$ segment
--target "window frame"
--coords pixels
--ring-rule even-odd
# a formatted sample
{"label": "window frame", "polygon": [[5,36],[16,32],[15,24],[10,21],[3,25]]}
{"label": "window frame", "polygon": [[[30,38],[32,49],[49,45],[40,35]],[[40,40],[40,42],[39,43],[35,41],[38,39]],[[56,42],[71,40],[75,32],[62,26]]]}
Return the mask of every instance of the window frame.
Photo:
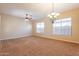
{"label": "window frame", "polygon": [[[40,22],[36,23],[36,33],[44,33],[45,26],[44,22]],[[42,29],[42,31],[39,31],[37,27],[40,26],[41,27],[41,26],[43,27],[43,29],[41,28],[39,29]],[[40,25],[38,25],[39,23]],[[42,23],[43,25],[43,26],[42,25]]]}
{"label": "window frame", "polygon": [[[56,20],[55,20],[53,24],[52,25],[52,34],[54,35],[58,35],[67,36],[71,36],[72,34],[72,18],[70,17],[65,18]],[[69,22],[70,21],[71,21],[70,24],[70,28],[69,32],[70,30],[70,33],[65,33],[65,31],[66,29],[62,27],[64,26],[62,24],[64,20],[65,22],[68,21],[64,19],[69,19],[70,18]],[[61,27],[59,28],[60,30],[59,29],[60,33],[53,32],[55,31],[54,27],[56,26],[55,21],[61,21]],[[63,29],[65,29],[64,31],[63,33]],[[65,26],[67,26],[66,24]],[[66,28],[68,29],[69,29],[69,28]],[[59,26],[59,25],[58,24],[58,26]],[[69,25],[68,24],[68,26],[69,26]]]}

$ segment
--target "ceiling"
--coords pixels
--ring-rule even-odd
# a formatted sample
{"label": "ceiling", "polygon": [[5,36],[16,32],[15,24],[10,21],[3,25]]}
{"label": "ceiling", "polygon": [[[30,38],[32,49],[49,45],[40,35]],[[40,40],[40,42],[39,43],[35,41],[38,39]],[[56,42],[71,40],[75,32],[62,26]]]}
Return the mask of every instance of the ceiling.
{"label": "ceiling", "polygon": [[57,12],[63,12],[77,8],[79,8],[79,3],[54,3],[54,11]]}
{"label": "ceiling", "polygon": [[54,10],[56,12],[63,12],[71,9],[78,8],[79,8],[79,4],[77,3],[52,3],[54,4],[48,3],[0,3],[0,13],[8,14],[11,15],[19,17],[25,18],[25,14],[27,13],[32,14],[32,18],[36,20],[41,19],[45,17],[47,17],[48,13],[49,14]]}
{"label": "ceiling", "polygon": [[3,13],[11,15],[25,18],[26,14],[27,13],[32,14],[33,19],[40,19],[47,16],[47,14],[49,14],[52,9],[52,5],[48,3],[11,3],[13,4],[9,3],[8,4],[6,3],[7,4],[3,3],[5,4],[0,4],[0,12]]}

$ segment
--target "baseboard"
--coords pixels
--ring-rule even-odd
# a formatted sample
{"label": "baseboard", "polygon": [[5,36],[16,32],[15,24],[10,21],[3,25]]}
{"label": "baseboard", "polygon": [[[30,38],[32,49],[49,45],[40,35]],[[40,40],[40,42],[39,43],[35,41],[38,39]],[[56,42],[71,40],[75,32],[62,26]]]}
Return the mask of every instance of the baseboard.
{"label": "baseboard", "polygon": [[38,37],[46,39],[50,39],[54,40],[61,41],[68,43],[70,43],[79,44],[79,42],[76,41],[64,40],[55,39],[47,37],[40,36],[34,35],[31,34],[31,35],[18,37],[14,38],[4,39],[0,39],[1,40],[5,40],[14,39],[26,37],[32,37],[30,36]]}
{"label": "baseboard", "polygon": [[29,37],[33,35],[31,33],[30,35],[22,36],[17,37],[7,38],[0,39],[1,40],[5,40],[16,39],[18,38]]}
{"label": "baseboard", "polygon": [[62,42],[70,43],[79,44],[79,42],[75,41],[65,40],[54,39],[52,38],[40,36],[34,35],[32,36],[39,37],[47,39],[51,39],[59,41],[64,41]]}

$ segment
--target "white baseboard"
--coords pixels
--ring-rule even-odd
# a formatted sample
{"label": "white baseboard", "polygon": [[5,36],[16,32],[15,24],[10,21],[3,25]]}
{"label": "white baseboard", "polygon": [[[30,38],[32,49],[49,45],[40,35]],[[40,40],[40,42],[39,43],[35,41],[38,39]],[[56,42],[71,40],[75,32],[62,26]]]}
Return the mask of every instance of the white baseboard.
{"label": "white baseboard", "polygon": [[32,35],[35,36],[44,38],[51,39],[60,41],[72,43],[79,44],[79,42],[77,41],[65,40],[61,39],[57,39],[49,37],[45,37],[37,35]]}
{"label": "white baseboard", "polygon": [[19,36],[13,37],[9,37],[5,38],[7,37],[0,39],[1,40],[6,40],[18,38],[25,37],[32,36],[32,34],[27,34],[29,35]]}

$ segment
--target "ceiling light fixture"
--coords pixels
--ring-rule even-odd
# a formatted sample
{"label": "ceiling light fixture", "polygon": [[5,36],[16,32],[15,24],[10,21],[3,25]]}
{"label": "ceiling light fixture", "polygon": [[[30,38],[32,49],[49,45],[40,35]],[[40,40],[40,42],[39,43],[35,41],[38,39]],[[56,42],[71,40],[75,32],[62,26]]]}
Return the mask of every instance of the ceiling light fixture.
{"label": "ceiling light fixture", "polygon": [[61,14],[59,13],[54,12],[50,14],[49,13],[48,17],[53,20],[57,19],[57,17]]}
{"label": "ceiling light fixture", "polygon": [[53,24],[54,20],[56,20],[57,19],[60,14],[60,13],[55,12],[53,8],[51,9],[53,10],[51,14],[48,15],[48,19],[49,17]]}

